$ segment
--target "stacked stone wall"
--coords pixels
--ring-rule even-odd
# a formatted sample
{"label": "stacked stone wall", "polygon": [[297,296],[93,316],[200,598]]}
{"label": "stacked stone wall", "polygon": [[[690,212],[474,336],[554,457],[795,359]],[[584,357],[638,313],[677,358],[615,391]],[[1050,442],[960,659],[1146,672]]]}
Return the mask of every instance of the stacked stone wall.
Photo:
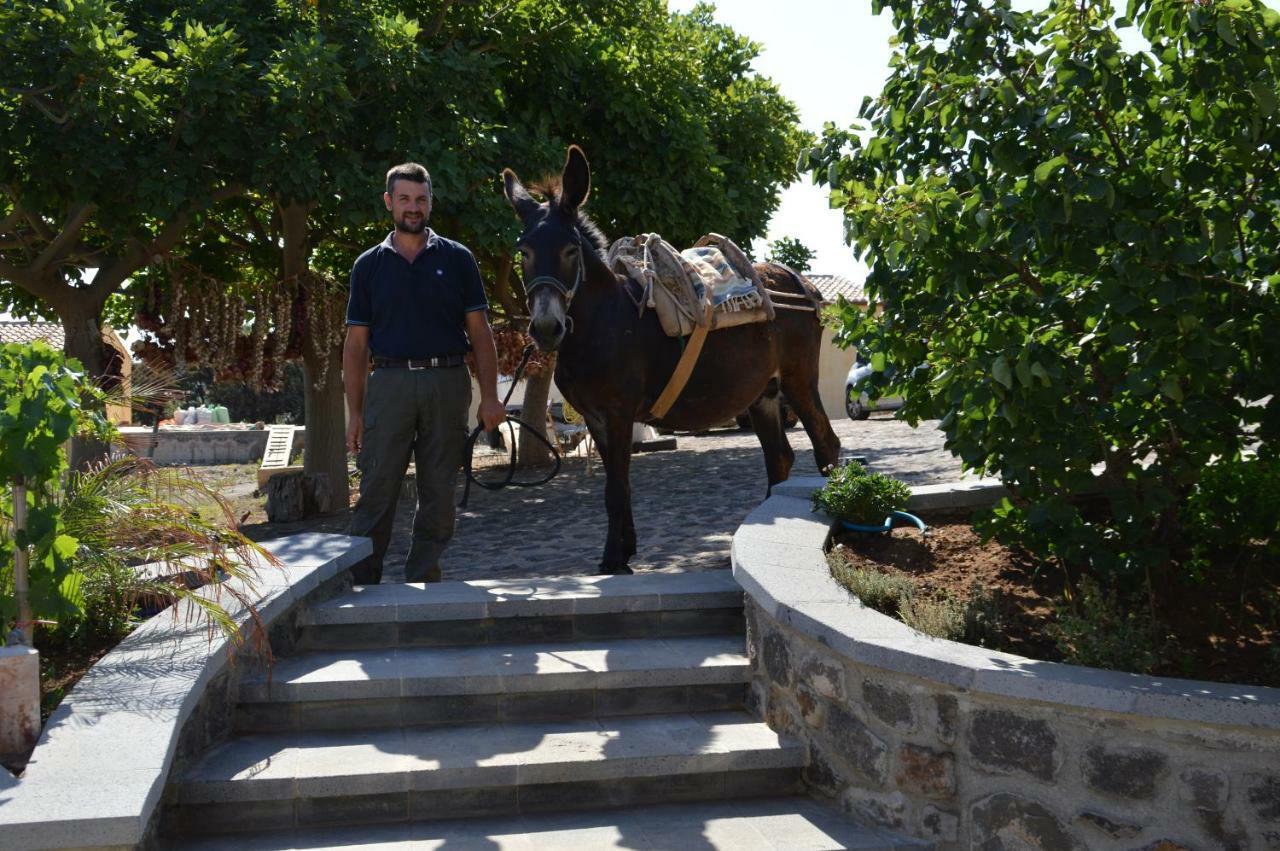
{"label": "stacked stone wall", "polygon": [[837,799],[853,817],[933,841],[941,848],[1150,851],[1193,849],[1280,849],[1280,730],[1220,725],[1113,712],[966,690],[855,662],[769,614],[747,596],[748,641],[753,668],[752,708],[777,729],[806,740],[811,751],[805,781],[818,794]]}

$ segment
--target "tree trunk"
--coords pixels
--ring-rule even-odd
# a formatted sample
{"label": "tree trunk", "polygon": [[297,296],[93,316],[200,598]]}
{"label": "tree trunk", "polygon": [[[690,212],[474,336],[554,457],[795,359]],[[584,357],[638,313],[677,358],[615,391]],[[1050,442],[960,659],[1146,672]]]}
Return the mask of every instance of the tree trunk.
{"label": "tree trunk", "polygon": [[[303,345],[304,409],[306,432],[304,447],[304,472],[307,476],[326,475],[329,479],[332,509],[338,511],[347,509],[350,494],[345,441],[346,428],[341,346],[336,346],[318,357],[309,345]],[[311,208],[299,203],[279,206],[282,229],[282,272],[285,278],[295,280],[307,270],[311,248],[308,216]],[[308,327],[304,318],[302,328]]]}
{"label": "tree trunk", "polygon": [[329,352],[324,381],[316,388],[316,380],[322,370],[309,350],[304,352],[303,363],[305,414],[304,472],[308,475],[327,474],[330,485],[333,511],[342,511],[348,506],[350,494],[347,467],[345,412],[345,400],[342,376],[341,349],[336,347]]}
{"label": "tree trunk", "polygon": [[[520,419],[531,426],[541,429],[543,434],[554,444],[554,434],[547,434],[546,424],[550,389],[554,371],[554,355],[546,368],[539,373],[525,378],[525,390]],[[518,461],[520,466],[533,466],[550,464],[551,457],[548,448],[531,434],[522,429],[518,450]]]}
{"label": "tree trunk", "polygon": [[[101,385],[106,366],[103,348],[100,314],[100,308],[92,304],[82,304],[74,296],[60,306],[58,312],[65,335],[64,351],[67,356],[79,360],[89,378]],[[109,453],[108,443],[74,437],[70,443],[70,464],[73,469],[84,469],[93,464],[105,460]]]}

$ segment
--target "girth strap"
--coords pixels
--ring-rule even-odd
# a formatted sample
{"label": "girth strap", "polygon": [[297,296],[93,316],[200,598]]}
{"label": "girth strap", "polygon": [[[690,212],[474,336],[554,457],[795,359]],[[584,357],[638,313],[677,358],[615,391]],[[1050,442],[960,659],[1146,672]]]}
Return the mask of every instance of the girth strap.
{"label": "girth strap", "polygon": [[695,366],[711,325],[712,305],[709,300],[705,304],[705,318],[702,324],[695,327],[669,381],[657,400],[650,409],[651,416],[656,419],[663,418],[674,404],[685,387]]}

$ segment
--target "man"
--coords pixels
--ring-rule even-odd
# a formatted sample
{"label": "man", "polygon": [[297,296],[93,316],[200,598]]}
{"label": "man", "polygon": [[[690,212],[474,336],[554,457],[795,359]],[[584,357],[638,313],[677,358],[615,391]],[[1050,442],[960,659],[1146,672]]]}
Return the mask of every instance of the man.
{"label": "man", "polygon": [[439,559],[455,528],[454,489],[465,446],[472,385],[464,357],[472,352],[482,397],[477,416],[487,430],[496,428],[506,416],[496,391],[497,359],[480,272],[474,256],[465,246],[434,233],[428,226],[431,210],[431,179],[424,166],[408,162],[387,172],[384,202],[395,223],[391,235],[359,257],[352,268],[343,361],[345,393],[350,417],[347,433],[347,450],[357,454],[361,472],[360,493],[348,533],[373,538],[374,553],[351,571],[357,584],[378,583],[410,454],[415,458],[418,499],[411,548],[405,563],[406,581],[441,581]]}

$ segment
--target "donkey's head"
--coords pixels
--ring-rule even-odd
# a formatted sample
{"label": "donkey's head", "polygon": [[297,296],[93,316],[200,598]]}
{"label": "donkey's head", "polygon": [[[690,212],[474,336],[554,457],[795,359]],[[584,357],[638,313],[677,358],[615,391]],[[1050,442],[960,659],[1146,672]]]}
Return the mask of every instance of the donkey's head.
{"label": "donkey's head", "polygon": [[568,308],[586,278],[588,253],[600,251],[602,238],[594,225],[578,211],[590,193],[590,169],[582,150],[573,144],[569,149],[561,177],[542,189],[549,200],[540,203],[528,192],[510,168],[503,171],[505,195],[525,227],[517,243],[531,317],[529,334],[542,351],[556,351],[569,329]]}

